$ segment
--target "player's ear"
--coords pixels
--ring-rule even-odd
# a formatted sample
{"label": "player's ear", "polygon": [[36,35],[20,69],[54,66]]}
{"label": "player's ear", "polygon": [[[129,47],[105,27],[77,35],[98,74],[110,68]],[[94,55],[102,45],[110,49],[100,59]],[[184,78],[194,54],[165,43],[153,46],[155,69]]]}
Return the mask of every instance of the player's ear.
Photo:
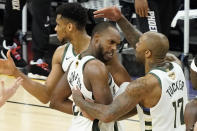
{"label": "player's ear", "polygon": [[152,53],[150,50],[146,50],[145,53],[145,57],[147,58],[151,57]]}
{"label": "player's ear", "polygon": [[95,33],[93,37],[94,44],[97,45],[101,42],[98,41],[100,41],[99,37],[100,38],[99,34]]}
{"label": "player's ear", "polygon": [[72,23],[68,23],[67,27],[68,31],[72,31],[73,29],[74,28]]}

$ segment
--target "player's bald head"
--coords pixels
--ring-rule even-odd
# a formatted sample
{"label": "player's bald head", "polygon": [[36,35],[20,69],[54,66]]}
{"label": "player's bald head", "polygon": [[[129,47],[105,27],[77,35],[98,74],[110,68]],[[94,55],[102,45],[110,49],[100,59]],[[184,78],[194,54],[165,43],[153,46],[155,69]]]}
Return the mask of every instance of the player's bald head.
{"label": "player's bald head", "polygon": [[165,58],[167,51],[168,53],[169,47],[169,42],[166,36],[160,33],[154,32],[149,31],[149,32],[144,33],[141,37],[141,38],[145,44],[146,48],[151,51],[152,55],[152,57],[156,58],[163,59]]}

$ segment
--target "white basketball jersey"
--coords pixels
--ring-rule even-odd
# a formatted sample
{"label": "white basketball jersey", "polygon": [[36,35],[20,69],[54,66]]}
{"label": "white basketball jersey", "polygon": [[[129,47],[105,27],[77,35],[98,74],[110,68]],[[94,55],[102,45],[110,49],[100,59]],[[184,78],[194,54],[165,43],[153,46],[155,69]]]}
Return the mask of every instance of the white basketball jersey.
{"label": "white basketball jersey", "polygon": [[[73,115],[74,115],[71,126],[69,130],[70,131],[119,131],[121,130],[119,127],[117,122],[104,123],[98,120],[91,121],[85,117],[83,117],[79,107],[75,105],[74,101],[73,103]],[[93,56],[86,56],[82,58],[81,59],[79,54],[78,56],[76,56],[74,60],[71,64],[68,73],[68,77],[67,75],[68,82],[71,88],[71,89],[76,86],[78,86],[81,92],[85,98],[88,98],[93,100],[93,95],[91,91],[88,91],[84,83],[83,72],[85,65],[88,61],[95,59]],[[113,79],[110,74],[109,77],[111,78],[109,79],[109,83],[112,94],[114,96],[118,89],[118,87],[113,80]]]}
{"label": "white basketball jersey", "polygon": [[180,66],[172,61],[171,66],[172,67],[170,71],[165,71],[161,69],[154,69],[149,72],[149,73],[154,75],[159,81],[161,85],[162,91],[161,96],[159,101],[154,107],[150,108],[145,108],[139,105],[137,105],[138,115],[140,120],[141,130],[144,131],[185,131],[186,129],[184,122],[184,115],[185,107],[188,101],[187,91],[186,82],[183,72]]}
{"label": "white basketball jersey", "polygon": [[74,49],[71,43],[67,43],[67,45],[66,45],[62,59],[62,68],[64,72],[66,72],[69,66],[74,59],[76,55],[74,51]]}

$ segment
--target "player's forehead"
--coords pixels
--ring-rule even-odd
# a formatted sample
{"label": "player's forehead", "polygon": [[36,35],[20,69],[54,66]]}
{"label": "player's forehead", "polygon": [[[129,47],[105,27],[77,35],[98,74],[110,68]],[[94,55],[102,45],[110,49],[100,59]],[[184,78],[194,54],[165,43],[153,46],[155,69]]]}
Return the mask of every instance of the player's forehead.
{"label": "player's forehead", "polygon": [[106,30],[106,31],[104,35],[105,36],[107,36],[114,39],[120,39],[120,34],[118,30],[114,28],[110,27],[107,29]]}

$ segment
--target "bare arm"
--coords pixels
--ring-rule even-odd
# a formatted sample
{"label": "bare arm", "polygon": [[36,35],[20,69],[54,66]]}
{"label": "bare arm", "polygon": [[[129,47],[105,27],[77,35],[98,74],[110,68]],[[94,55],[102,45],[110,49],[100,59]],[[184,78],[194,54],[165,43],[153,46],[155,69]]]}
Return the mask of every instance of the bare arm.
{"label": "bare arm", "polygon": [[142,33],[133,26],[122,14],[121,20],[120,18],[117,22],[117,23],[121,29],[126,39],[130,45],[131,47],[136,48],[136,44],[139,40],[139,39],[142,34]]}
{"label": "bare arm", "polygon": [[10,55],[10,50],[7,54],[8,60],[4,60],[0,59],[0,73],[9,75],[13,75],[15,77],[21,77],[23,80],[22,86],[23,86],[25,90],[27,90],[30,94],[34,96],[40,101],[43,103],[48,103],[48,102],[50,99],[51,94],[55,86],[63,74],[63,70],[62,70],[60,62],[61,62],[61,56],[63,56],[63,52],[62,49],[58,48],[55,53],[52,60],[52,69],[47,79],[45,84],[42,84],[38,82],[36,82],[27,77],[26,75],[16,68],[16,67]]}
{"label": "bare arm", "polygon": [[72,114],[72,103],[73,103],[69,98],[69,97],[71,94],[71,90],[67,80],[67,71],[62,77],[58,84],[57,85],[53,93],[52,94],[50,102],[50,107],[54,109],[58,110],[65,113]]}
{"label": "bare arm", "polygon": [[[103,63],[98,60],[93,60],[89,62],[88,62],[85,67],[84,70],[84,75],[85,81],[88,81],[90,82],[90,86],[93,93],[94,101],[96,103],[105,104],[109,104],[111,103],[113,99],[112,100],[112,95],[109,87],[108,80],[109,73],[106,67]],[[86,87],[88,87],[87,84],[88,82],[86,83]],[[87,113],[89,113],[88,111]]]}
{"label": "bare arm", "polygon": [[107,68],[112,75],[113,78],[116,84],[119,86],[124,82],[131,82],[132,80],[130,76],[124,67],[120,62],[118,59],[118,58],[116,53],[111,60],[107,63],[106,64]]}
{"label": "bare arm", "polygon": [[98,10],[94,12],[94,17],[97,18],[107,18],[113,21],[116,21],[119,26],[123,32],[125,37],[129,43],[132,47],[136,48],[136,43],[138,42],[139,38],[142,34],[142,33],[133,26],[121,13],[121,12],[117,7],[113,6],[111,7],[109,7]]}
{"label": "bare arm", "polygon": [[197,103],[197,99],[193,99],[195,100],[192,100],[188,103],[187,104],[185,108],[184,117],[184,121],[186,125],[186,131],[190,131],[194,129],[194,124],[196,123],[197,119],[196,115],[197,117],[197,109],[196,111]]}
{"label": "bare arm", "polygon": [[146,96],[147,92],[147,90],[145,90],[148,86],[147,87],[146,79],[142,77],[130,83],[127,87],[126,91],[123,92],[123,93],[116,97],[116,99],[109,105],[105,105],[93,103],[89,102],[84,100],[79,91],[80,90],[73,90],[73,98],[76,104],[83,110],[87,112],[93,117],[105,122],[108,122],[116,120],[130,111],[134,109],[139,102]]}
{"label": "bare arm", "polygon": [[137,109],[135,108],[126,114],[120,117],[118,120],[123,120],[133,116],[137,114]]}

